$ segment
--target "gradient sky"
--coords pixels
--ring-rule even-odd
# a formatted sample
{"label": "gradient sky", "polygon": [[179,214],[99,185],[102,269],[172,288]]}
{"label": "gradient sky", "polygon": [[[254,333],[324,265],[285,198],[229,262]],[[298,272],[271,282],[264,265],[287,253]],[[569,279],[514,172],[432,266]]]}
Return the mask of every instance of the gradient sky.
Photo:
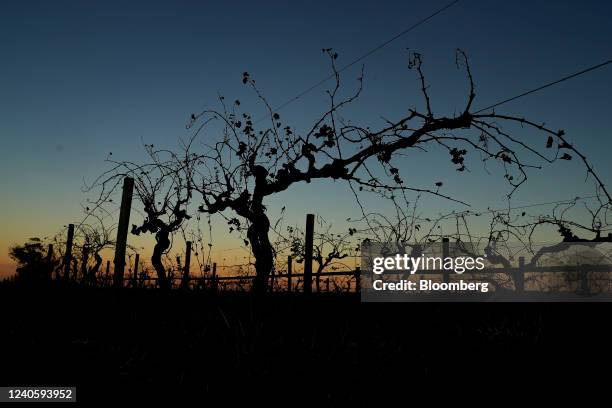
{"label": "gradient sky", "polygon": [[[217,92],[245,101],[256,117],[264,112],[240,83],[242,72],[249,71],[274,107],[330,73],[320,48],[332,47],[340,53],[340,64],[348,62],[448,3],[444,1],[380,1],[372,2],[220,2],[4,1],[0,3],[0,188],[0,273],[11,270],[7,255],[9,244],[22,242],[29,237],[55,234],[64,225],[80,218],[85,197],[80,188],[107,167],[103,159],[112,151],[115,158],[136,159],[142,156],[142,142],[175,147],[177,137],[189,135],[184,127],[190,114],[215,105]],[[407,69],[407,48],[423,53],[435,111],[451,115],[465,99],[465,76],[454,66],[454,51],[458,46],[468,52],[477,85],[477,106],[484,106],[611,58],[612,4],[606,1],[460,1],[457,5],[365,60],[365,92],[352,112],[361,123],[380,123],[380,116],[396,117],[420,100],[414,74]],[[525,115],[566,131],[569,139],[582,149],[606,181],[611,181],[612,167],[609,158],[612,140],[609,121],[612,111],[612,68],[607,68],[504,106],[504,113]],[[405,164],[407,179],[425,187],[444,179],[449,192],[475,203],[476,208],[500,205],[506,188],[500,179],[475,171],[467,177],[455,173],[446,153],[439,157],[416,155]],[[304,212],[315,211],[335,222],[359,213],[346,189],[331,188],[331,183],[295,187],[270,204],[271,212],[286,204],[289,219],[301,223]],[[563,180],[558,174],[560,165],[535,175],[512,202],[517,205],[565,199],[592,192],[578,163],[566,163]],[[304,130],[324,107],[324,88],[320,88],[281,111],[285,122]],[[449,205],[433,199],[427,209],[432,212],[447,210]],[[356,66],[344,73],[347,86],[359,75]]]}

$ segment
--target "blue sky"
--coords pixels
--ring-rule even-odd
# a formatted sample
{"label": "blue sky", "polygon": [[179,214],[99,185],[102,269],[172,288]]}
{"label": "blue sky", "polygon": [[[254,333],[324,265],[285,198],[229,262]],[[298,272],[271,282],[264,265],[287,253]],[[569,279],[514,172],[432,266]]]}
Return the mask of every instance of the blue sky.
{"label": "blue sky", "polygon": [[[256,117],[264,111],[240,83],[242,72],[248,70],[275,107],[330,73],[320,48],[332,47],[340,53],[340,64],[348,62],[448,3],[443,1],[309,2],[221,2],[5,1],[0,4],[0,141],[0,178],[2,230],[0,234],[0,263],[6,263],[6,248],[31,236],[51,234],[80,216],[83,180],[90,180],[107,167],[103,160],[111,150],[117,158],[136,159],[142,156],[142,142],[174,148],[178,137],[188,135],[185,125],[190,114],[216,104],[217,93],[243,100]],[[454,67],[454,51],[458,46],[468,52],[477,85],[477,106],[484,106],[612,57],[611,3],[603,1],[512,1],[461,1],[442,14],[365,60],[365,91],[351,112],[362,123],[380,123],[380,116],[397,117],[420,100],[414,74],[407,69],[407,48],[423,53],[435,111],[451,115],[465,99],[465,76]],[[582,149],[606,181],[612,176],[610,127],[612,71],[609,67],[504,106],[505,113],[525,115],[566,131],[569,139]],[[506,188],[499,179],[476,170],[466,178],[456,173],[445,156],[416,156],[402,166],[426,187],[439,179],[446,181],[450,191],[483,207],[500,205]],[[357,208],[337,204],[351,201],[350,193],[325,182],[316,186],[299,186],[270,203],[272,209],[287,205],[296,221],[313,208],[327,218],[341,220],[348,214],[358,215]],[[566,175],[561,181],[558,166],[533,175],[528,185],[515,196],[516,205],[562,199],[592,192],[578,163],[569,163],[563,168]],[[305,129],[322,109],[325,98],[322,87],[281,111],[286,122]],[[433,200],[427,207],[432,212],[447,210],[448,204]],[[358,74],[357,66],[343,73],[348,87]]]}

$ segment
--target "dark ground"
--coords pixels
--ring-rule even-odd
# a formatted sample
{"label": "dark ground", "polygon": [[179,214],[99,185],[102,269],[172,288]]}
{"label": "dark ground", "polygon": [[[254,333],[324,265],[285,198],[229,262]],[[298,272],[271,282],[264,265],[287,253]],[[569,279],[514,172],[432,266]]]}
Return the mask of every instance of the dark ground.
{"label": "dark ground", "polygon": [[120,396],[138,399],[193,398],[204,402],[215,396],[231,400],[245,398],[271,400],[289,393],[292,402],[313,398],[319,401],[360,401],[365,395],[394,389],[395,384],[405,390],[449,384],[482,387],[495,383],[507,391],[541,387],[542,379],[574,384],[592,374],[601,380],[609,380],[612,337],[610,330],[612,304],[360,304],[357,295],[318,295],[307,301],[300,295],[275,294],[256,302],[247,294],[223,294],[216,297],[209,294],[177,291],[165,295],[153,290],[127,290],[119,294],[109,290],[80,289],[28,290],[0,285],[1,385],[76,385],[78,401],[116,401]]}

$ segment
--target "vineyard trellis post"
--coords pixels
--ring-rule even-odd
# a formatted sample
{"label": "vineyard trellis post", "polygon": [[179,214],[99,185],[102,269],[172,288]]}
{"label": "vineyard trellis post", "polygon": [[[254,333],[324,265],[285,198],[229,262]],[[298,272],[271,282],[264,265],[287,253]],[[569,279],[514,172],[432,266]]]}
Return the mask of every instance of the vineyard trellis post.
{"label": "vineyard trellis post", "polygon": [[46,263],[48,270],[49,275],[48,278],[50,280],[52,279],[53,269],[53,252],[54,248],[53,244],[49,244],[48,247],[47,254]]}
{"label": "vineyard trellis post", "polygon": [[135,256],[134,270],[133,275],[133,286],[134,288],[138,287],[138,271],[139,267],[140,255],[137,253]]}
{"label": "vineyard trellis post", "polygon": [[270,276],[270,281],[269,283],[270,287],[270,291],[273,292],[274,290],[274,282],[276,277],[275,276],[275,269],[274,267],[271,271]]}
{"label": "vineyard trellis post", "polygon": [[524,283],[525,263],[525,259],[522,255],[520,258],[519,256],[519,267],[516,273],[515,278],[515,290],[520,293],[524,292]]}
{"label": "vineyard trellis post", "polygon": [[355,269],[354,275],[356,284],[355,283],[356,292],[359,293],[360,293],[361,289],[361,280],[360,282],[361,276],[361,271],[360,266],[356,266]]}
{"label": "vineyard trellis post", "polygon": [[[89,279],[87,266],[89,259],[89,255],[90,249],[88,245],[84,244],[82,248],[81,270],[81,274],[83,281],[84,281],[88,284],[90,283],[90,279]],[[75,275],[75,281],[77,277]]]}
{"label": "vineyard trellis post", "polygon": [[72,257],[72,249],[74,238],[74,224],[69,224],[68,227],[66,246],[64,258],[64,279],[69,281],[70,275],[70,268]]}
{"label": "vineyard trellis post", "polygon": [[306,226],[304,266],[304,273],[303,292],[308,295],[312,293],[312,262],[313,258],[314,224],[314,214],[307,214],[306,221]]}
{"label": "vineyard trellis post", "polygon": [[288,256],[287,265],[287,291],[290,292],[291,292],[292,288],[291,289],[292,283],[292,256],[290,255]]}
{"label": "vineyard trellis post", "polygon": [[182,285],[185,290],[189,287],[190,275],[191,251],[192,253],[192,242],[187,240],[186,244],[186,248],[185,263],[183,271],[183,278]]}
{"label": "vineyard trellis post", "polygon": [[[450,253],[449,237],[444,237],[442,240],[442,256],[443,260],[444,260],[449,257]],[[443,282],[447,283],[450,282],[450,272],[445,270],[443,274]]]}
{"label": "vineyard trellis post", "polygon": [[121,204],[119,221],[117,233],[114,262],[114,285],[117,289],[123,286],[123,284],[127,239],[130,215],[134,184],[134,179],[126,176],[124,179]]}
{"label": "vineyard trellis post", "polygon": [[215,293],[217,290],[217,279],[216,272],[217,264],[215,263],[213,263],[212,272],[212,288]]}
{"label": "vineyard trellis post", "polygon": [[588,276],[588,271],[587,267],[584,266],[586,265],[579,264],[577,268],[580,279],[580,292],[584,295],[588,295],[590,292],[590,286]]}

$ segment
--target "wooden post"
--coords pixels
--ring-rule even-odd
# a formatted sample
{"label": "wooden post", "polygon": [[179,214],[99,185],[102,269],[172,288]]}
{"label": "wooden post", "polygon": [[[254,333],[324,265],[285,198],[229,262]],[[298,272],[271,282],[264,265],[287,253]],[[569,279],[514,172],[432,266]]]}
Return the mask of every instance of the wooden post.
{"label": "wooden post", "polygon": [[[449,238],[445,237],[444,237],[442,241],[442,251],[443,265],[444,263],[446,258],[448,258],[450,254],[449,245]],[[450,282],[450,271],[448,271],[444,270],[443,275],[443,282],[447,283]]]}
{"label": "wooden post", "polygon": [[139,256],[138,252],[135,256],[134,270],[133,275],[133,286],[134,288],[138,287],[138,278],[139,260]]}
{"label": "wooden post", "polygon": [[330,279],[328,278],[326,278],[326,293],[329,293],[329,289]]}
{"label": "wooden post", "polygon": [[213,263],[212,274],[212,285],[213,291],[217,292],[217,281],[216,270],[217,264],[215,263]]}
{"label": "wooden post", "polygon": [[[89,257],[89,248],[87,244],[83,245],[82,253],[81,268],[82,281],[88,283],[90,277],[88,275],[87,265]],[[76,281],[76,277],[75,275],[75,279]]]}
{"label": "wooden post", "polygon": [[521,256],[520,258],[519,256],[519,267],[515,276],[515,288],[516,292],[521,293],[525,292],[524,291],[524,284],[525,262],[525,258]]}
{"label": "wooden post", "polygon": [[48,278],[50,280],[52,279],[53,269],[53,244],[49,244],[47,252],[46,263],[48,270],[49,275]]}
{"label": "wooden post", "polygon": [[357,294],[358,293],[360,293],[361,289],[361,280],[360,282],[361,276],[361,270],[359,266],[358,265],[355,269],[355,276],[356,286],[355,286]]}
{"label": "wooden post", "polygon": [[289,255],[288,257],[287,274],[287,291],[290,292],[291,292],[292,288],[292,256]]}
{"label": "wooden post", "polygon": [[304,280],[303,289],[304,293],[308,295],[312,293],[312,269],[313,247],[314,223],[314,214],[307,214],[306,223],[305,251],[304,266]]}
{"label": "wooden post", "polygon": [[273,268],[270,274],[270,283],[269,281],[270,287],[270,291],[271,293],[274,289],[275,272],[274,268]]}
{"label": "wooden post", "polygon": [[580,288],[580,293],[583,295],[591,294],[590,287],[588,276],[588,271],[585,267],[584,265],[578,265],[579,274],[581,283]]}
{"label": "wooden post", "polygon": [[105,279],[105,285],[108,285],[108,282],[110,274],[110,260],[107,260],[106,266]]}
{"label": "wooden post", "polygon": [[117,289],[123,287],[123,283],[125,263],[126,248],[132,199],[134,186],[134,179],[126,176],[124,179],[121,204],[119,222],[117,230],[117,234],[115,250],[114,265],[114,285]]}
{"label": "wooden post", "polygon": [[74,237],[74,224],[69,224],[68,228],[66,245],[66,249],[64,257],[64,279],[69,281],[70,275],[70,267],[72,259],[72,249]]}
{"label": "wooden post", "polygon": [[75,282],[77,280],[78,272],[78,261],[76,257],[77,256],[73,256],[72,261],[72,278]]}
{"label": "wooden post", "polygon": [[186,245],[186,249],[185,264],[183,270],[183,280],[182,285],[184,289],[189,289],[190,273],[191,252],[192,250],[192,242],[187,240]]}

